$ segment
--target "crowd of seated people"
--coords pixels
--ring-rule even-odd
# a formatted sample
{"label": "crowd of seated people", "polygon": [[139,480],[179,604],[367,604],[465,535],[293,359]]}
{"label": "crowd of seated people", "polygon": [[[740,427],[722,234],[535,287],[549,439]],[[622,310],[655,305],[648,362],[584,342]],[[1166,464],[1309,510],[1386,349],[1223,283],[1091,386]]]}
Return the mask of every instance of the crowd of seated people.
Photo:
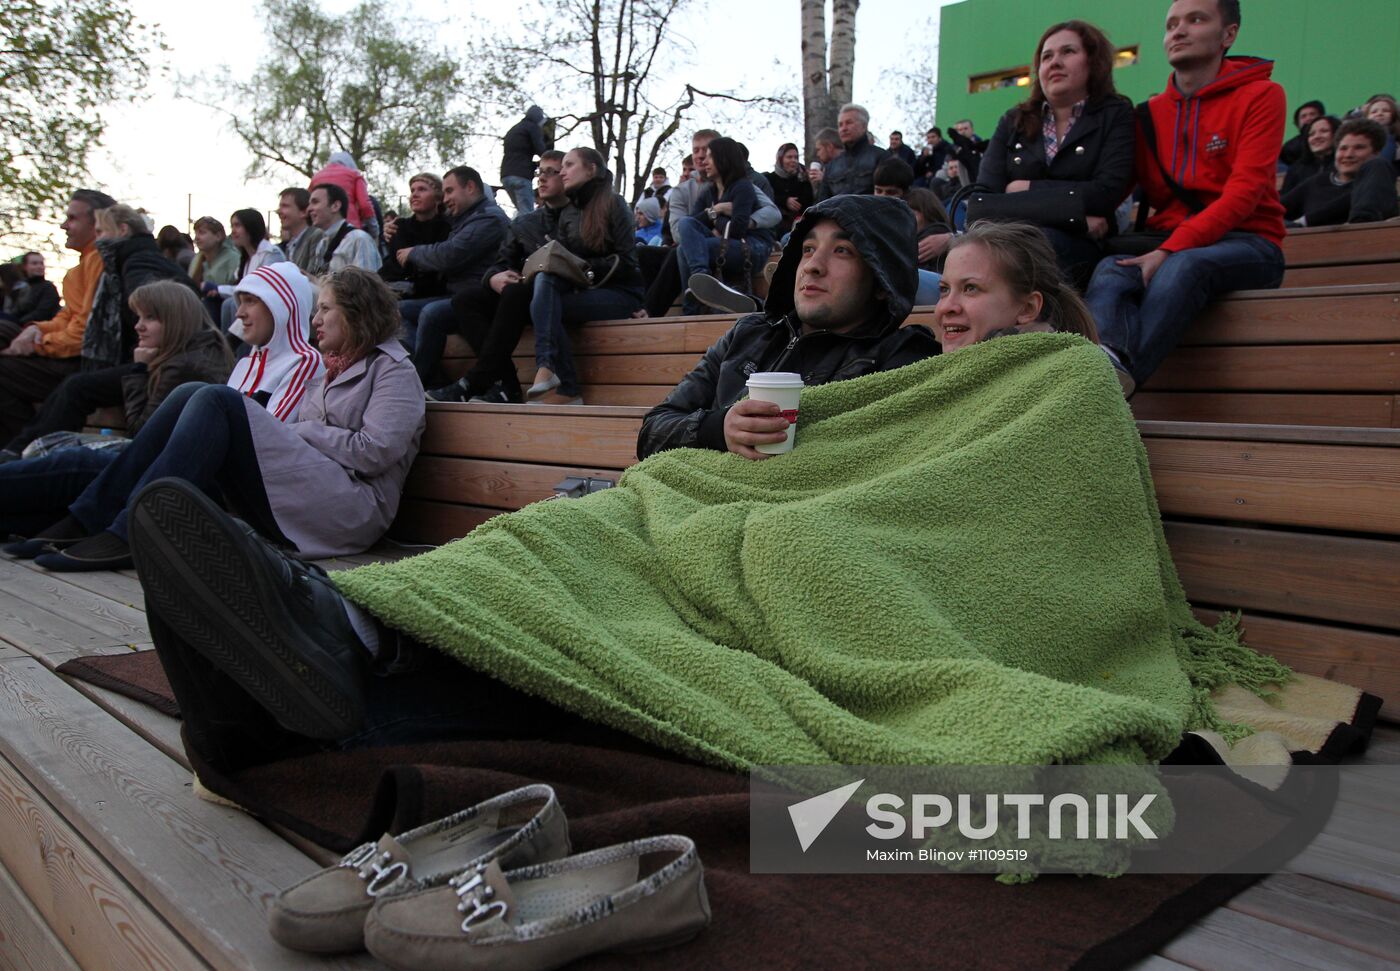
{"label": "crowd of seated people", "polygon": [[[240,362],[216,407],[227,419],[233,394],[294,427],[303,404],[355,370],[343,357],[377,361],[372,372],[414,370],[418,400],[569,404],[584,400],[569,331],[584,321],[712,312],[772,314],[792,299],[774,279],[778,256],[825,199],[882,195],[910,217],[884,221],[913,258],[914,305],[938,305],[947,297],[946,264],[962,233],[1002,224],[1035,227],[1093,316],[1100,344],[1129,395],[1152,374],[1205,304],[1232,290],[1280,285],[1284,228],[1382,220],[1396,216],[1395,102],[1376,94],[1338,120],[1314,100],[1294,111],[1295,136],[1284,143],[1285,92],[1270,79],[1272,61],[1230,53],[1241,19],[1238,0],[1175,0],[1167,13],[1164,45],[1173,74],[1162,92],[1136,108],[1114,90],[1111,40],[1094,24],[1072,19],[1047,26],[1036,43],[1027,95],[982,139],[970,118],[926,131],[917,152],[897,129],[879,146],[866,108],[847,103],[814,139],[815,157],[805,166],[797,143],[779,145],[771,172],[759,174],[743,141],[708,128],[695,132],[674,184],[660,165],[632,204],[616,192],[607,161],[591,148],[554,151],[544,110],[532,106],[507,135],[502,178],[517,213],[510,219],[479,172],[466,164],[409,179],[406,213],[384,217],[352,159],[339,152],[307,184],[279,194],[277,239],[254,207],[194,220],[191,239],[169,225],[154,239],[142,214],[90,189],[74,192],[63,227],[81,260],[57,288],[44,279],[43,256],[28,252],[0,278],[0,461],[31,477],[63,474],[67,485],[43,492],[47,507],[9,509],[57,569],[120,561],[126,554],[120,507],[141,477],[128,471],[99,506],[81,497],[120,448],[61,459],[24,450],[56,433],[77,433],[93,409],[125,404],[143,465],[169,469],[152,428],[155,405],[174,400],[159,427],[166,436],[181,422],[177,375],[209,382],[224,364],[203,345],[209,335],[168,298],[137,297],[156,281],[171,280],[204,300],[204,310]],[[337,354],[314,327],[310,292],[334,293],[352,279],[372,308],[349,313],[375,341]],[[453,334],[466,338],[475,360],[457,381],[444,368],[444,349]],[[341,425],[336,447],[374,436],[376,418],[357,413]],[[527,328],[533,333],[535,370],[527,386],[518,377],[514,353]],[[249,452],[248,431],[237,421],[219,434],[239,456]],[[258,503],[253,515],[288,539],[298,531]],[[228,468],[199,472],[214,491],[220,474],[241,475],[231,458]],[[1185,110],[1200,118],[1181,141],[1176,119]],[[357,453],[332,458],[363,479]],[[322,400],[317,421],[336,425],[338,412]],[[317,318],[346,318],[333,296]],[[165,329],[173,344],[163,343],[160,313],[182,321]],[[1138,225],[1125,216],[1136,189]],[[145,386],[142,409],[132,409],[136,385]],[[375,469],[393,471],[408,450]]]}

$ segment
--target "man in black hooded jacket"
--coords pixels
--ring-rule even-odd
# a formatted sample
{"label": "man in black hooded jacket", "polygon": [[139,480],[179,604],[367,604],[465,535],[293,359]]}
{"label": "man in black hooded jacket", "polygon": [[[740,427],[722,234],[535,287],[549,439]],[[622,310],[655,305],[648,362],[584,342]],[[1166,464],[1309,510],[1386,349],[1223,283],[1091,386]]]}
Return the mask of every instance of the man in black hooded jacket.
{"label": "man in black hooded jacket", "polygon": [[845,194],[817,203],[797,222],[771,282],[765,312],[743,316],[705,355],[663,402],[646,415],[637,441],[639,459],[669,448],[700,447],[731,451],[755,460],[769,457],[753,447],[783,440],[787,423],[774,404],[746,398],[747,376],[758,371],[799,372],[808,386],[894,369],[940,352],[937,342],[926,328],[916,325],[900,327],[910,312],[918,284],[912,210],[899,199]]}

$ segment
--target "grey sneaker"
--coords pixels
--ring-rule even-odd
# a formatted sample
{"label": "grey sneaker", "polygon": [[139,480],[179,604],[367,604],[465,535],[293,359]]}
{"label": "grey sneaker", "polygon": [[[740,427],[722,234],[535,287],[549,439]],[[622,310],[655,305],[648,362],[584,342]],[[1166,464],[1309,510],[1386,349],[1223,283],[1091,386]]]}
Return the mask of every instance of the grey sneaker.
{"label": "grey sneaker", "polygon": [[365,923],[365,943],[372,955],[397,971],[544,971],[602,951],[643,951],[671,946],[695,938],[711,920],[702,869],[693,841],[684,836],[658,836],[507,872],[494,861],[462,872],[444,886],[378,900]]}
{"label": "grey sneaker", "polygon": [[566,819],[552,787],[540,784],[513,790],[463,811],[395,836],[385,835],[376,843],[365,843],[331,866],[284,890],[274,899],[269,914],[269,929],[273,938],[286,947],[309,952],[336,953],[363,949],[365,919],[376,899],[442,885],[465,867],[483,866],[498,859],[515,868],[568,856],[570,848]]}
{"label": "grey sneaker", "polygon": [[692,296],[701,303],[713,309],[733,313],[751,313],[763,308],[755,298],[725,284],[719,279],[707,273],[695,273],[689,279],[688,288]]}

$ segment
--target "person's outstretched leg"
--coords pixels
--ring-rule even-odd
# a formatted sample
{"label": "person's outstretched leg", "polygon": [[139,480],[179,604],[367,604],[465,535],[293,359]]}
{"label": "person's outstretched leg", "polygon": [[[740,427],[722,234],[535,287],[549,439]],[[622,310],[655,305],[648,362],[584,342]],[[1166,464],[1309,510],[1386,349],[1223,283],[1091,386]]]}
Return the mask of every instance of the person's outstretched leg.
{"label": "person's outstretched leg", "polygon": [[[70,513],[87,528],[101,532],[60,551],[36,556],[36,564],[55,571],[122,569],[130,565],[126,503],[130,496],[151,480],[172,476],[180,477],[211,495],[225,494],[251,522],[268,536],[283,539],[268,501],[248,423],[247,399],[224,385],[204,385],[187,398],[156,456],[144,465],[125,468],[121,477],[108,477],[125,456],[118,459],[70,509]],[[100,499],[107,504],[105,510],[118,509],[105,528],[84,517],[89,511],[85,503],[103,480]],[[124,498],[120,490],[130,482]]]}
{"label": "person's outstretched leg", "polygon": [[537,371],[536,382],[530,390],[530,396],[536,396],[557,389],[559,394],[574,397],[579,394],[575,373],[571,347],[563,326],[564,296],[573,290],[572,285],[551,273],[538,273],[533,280],[533,293],[530,306],[530,320],[533,328]]}
{"label": "person's outstretched leg", "polygon": [[[27,537],[36,536],[63,517],[67,508],[118,456],[117,449],[68,448],[45,455],[0,465],[0,535],[16,534]],[[6,549],[14,555],[34,556],[47,544],[47,540],[31,550]]]}
{"label": "person's outstretched leg", "polygon": [[441,372],[441,361],[444,353],[447,337],[459,329],[459,316],[453,308],[452,298],[443,297],[423,307],[417,318],[416,341],[412,351],[412,359],[424,388],[437,387],[446,381]]}
{"label": "person's outstretched leg", "polygon": [[283,554],[189,483],[177,478],[152,481],[133,500],[131,508],[132,554],[150,607],[184,643],[233,681],[286,731],[312,739],[333,740],[355,735],[365,719],[364,679],[370,654],[352,628],[341,596],[320,568]]}

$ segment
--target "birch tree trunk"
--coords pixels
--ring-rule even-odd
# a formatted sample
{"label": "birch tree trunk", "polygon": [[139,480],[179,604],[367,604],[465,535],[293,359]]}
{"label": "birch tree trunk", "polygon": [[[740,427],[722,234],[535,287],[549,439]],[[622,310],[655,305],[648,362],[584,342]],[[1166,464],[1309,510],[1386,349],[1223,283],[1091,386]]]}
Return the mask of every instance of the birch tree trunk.
{"label": "birch tree trunk", "polygon": [[835,124],[835,111],[853,101],[853,72],[855,56],[855,23],[859,0],[833,0],[828,77],[828,92],[833,116],[830,123]]}
{"label": "birch tree trunk", "polygon": [[801,29],[805,156],[809,160],[815,158],[815,135],[823,128],[835,124],[828,88],[825,0],[801,0]]}

